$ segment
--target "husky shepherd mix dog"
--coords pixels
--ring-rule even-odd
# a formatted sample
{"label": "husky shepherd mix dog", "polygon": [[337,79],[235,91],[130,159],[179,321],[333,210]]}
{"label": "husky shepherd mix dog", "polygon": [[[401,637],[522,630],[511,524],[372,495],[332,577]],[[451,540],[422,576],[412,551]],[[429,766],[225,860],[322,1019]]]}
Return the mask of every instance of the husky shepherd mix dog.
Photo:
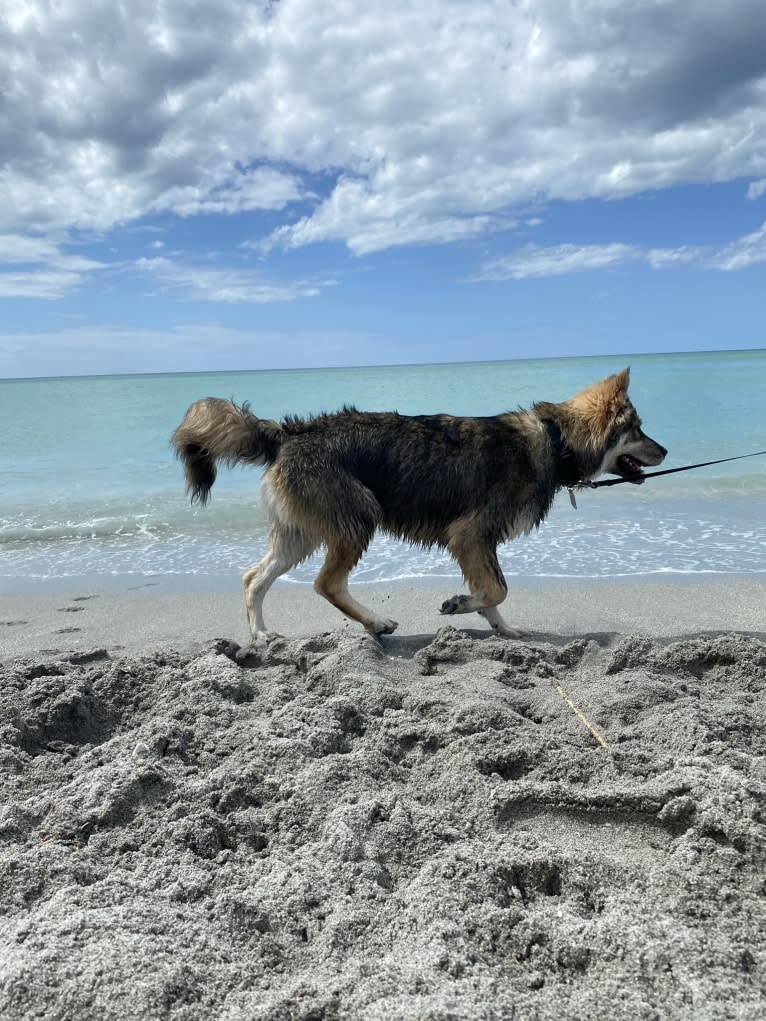
{"label": "husky shepherd mix dog", "polygon": [[374,614],[349,595],[348,578],[378,529],[417,544],[446,548],[459,564],[470,593],[456,595],[442,603],[441,614],[480,613],[496,632],[512,638],[520,634],[506,625],[497,608],[507,595],[507,586],[496,556],[497,545],[533,529],[544,520],[558,490],[609,472],[640,483],[644,466],[659,465],[668,451],[641,431],[641,420],[628,397],[629,369],[594,384],[563,403],[538,402],[530,409],[487,417],[421,416],[360,412],[350,406],[337,413],[308,418],[287,417],[281,422],[257,418],[247,407],[214,397],[194,402],[171,440],[183,464],[192,501],[207,502],[218,462],[266,465],[262,494],[271,521],[270,544],[264,559],[244,574],[245,603],[252,636],[264,635],[263,600],[274,580],[324,545],[328,553],[313,588],[340,610],[376,635],[393,633],[398,623]]}

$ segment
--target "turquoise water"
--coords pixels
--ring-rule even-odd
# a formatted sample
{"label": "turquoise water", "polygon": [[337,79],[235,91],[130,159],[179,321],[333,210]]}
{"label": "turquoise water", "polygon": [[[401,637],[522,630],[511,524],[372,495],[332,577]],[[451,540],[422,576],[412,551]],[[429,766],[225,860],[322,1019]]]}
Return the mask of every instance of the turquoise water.
{"label": "turquoise water", "polygon": [[[347,402],[369,410],[396,409],[403,413],[493,414],[544,399],[561,400],[593,381],[630,363],[632,371],[631,393],[648,433],[670,449],[664,468],[766,448],[766,351],[561,359],[439,365],[231,373],[0,380],[0,588],[9,591],[87,575],[94,581],[186,578],[193,575],[238,583],[242,571],[263,556],[267,530],[258,502],[259,469],[221,470],[209,509],[191,508],[185,497],[181,469],[170,453],[168,438],[191,401],[211,395],[251,401],[255,413],[267,418],[335,409]],[[755,458],[631,486],[581,493],[576,513],[563,493],[541,531],[501,548],[500,560],[508,575],[563,577],[631,576],[662,573],[763,573],[766,567],[766,458]],[[456,565],[440,551],[422,551],[379,536],[355,572],[357,582],[459,575]],[[313,580],[318,560],[314,558],[287,576],[297,582]]]}

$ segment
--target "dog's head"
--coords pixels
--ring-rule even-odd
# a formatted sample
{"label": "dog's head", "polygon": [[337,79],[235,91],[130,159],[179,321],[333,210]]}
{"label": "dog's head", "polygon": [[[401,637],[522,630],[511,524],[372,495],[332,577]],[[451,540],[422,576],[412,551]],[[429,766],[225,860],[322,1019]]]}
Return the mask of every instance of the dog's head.
{"label": "dog's head", "polygon": [[643,432],[640,418],[628,396],[630,370],[626,369],[594,384],[564,403],[571,415],[576,445],[590,454],[587,477],[591,480],[604,473],[617,475],[638,483],[643,482],[643,468],[658,465],[666,456],[667,450]]}

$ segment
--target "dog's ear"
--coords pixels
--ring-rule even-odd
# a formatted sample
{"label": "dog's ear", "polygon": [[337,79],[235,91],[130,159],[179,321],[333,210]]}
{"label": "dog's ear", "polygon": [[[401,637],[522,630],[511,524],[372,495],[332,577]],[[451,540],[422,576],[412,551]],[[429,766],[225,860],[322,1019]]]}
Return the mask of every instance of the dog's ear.
{"label": "dog's ear", "polygon": [[628,367],[622,371],[606,378],[595,385],[595,389],[600,392],[602,400],[612,405],[619,405],[623,403],[627,397],[628,389],[630,381],[630,368]]}
{"label": "dog's ear", "polygon": [[623,371],[617,374],[613,377],[620,390],[625,394],[627,394],[630,381],[630,367],[626,367]]}
{"label": "dog's ear", "polygon": [[628,399],[627,393],[631,371],[627,368],[621,372],[605,378],[577,394],[567,402],[576,412],[589,418],[593,427],[597,429],[607,429],[624,407]]}

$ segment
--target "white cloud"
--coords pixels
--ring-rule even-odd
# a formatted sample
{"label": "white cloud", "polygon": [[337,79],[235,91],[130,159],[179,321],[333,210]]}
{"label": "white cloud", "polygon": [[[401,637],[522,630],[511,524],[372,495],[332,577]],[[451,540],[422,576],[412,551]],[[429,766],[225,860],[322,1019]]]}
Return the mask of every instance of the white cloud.
{"label": "white cloud", "polygon": [[544,277],[617,267],[629,264],[645,264],[654,269],[666,269],[687,266],[725,271],[744,269],[759,262],[766,262],[766,222],[756,231],[742,237],[719,249],[690,246],[671,248],[648,248],[620,243],[600,245],[582,245],[566,244],[554,246],[528,245],[509,255],[488,260],[472,278],[473,282]]}
{"label": "white cloud", "polygon": [[248,246],[268,250],[276,246],[295,248],[317,241],[337,240],[344,241],[352,252],[361,255],[390,247],[433,242],[445,243],[475,237],[491,229],[499,229],[501,222],[487,215],[438,215],[435,210],[430,217],[424,217],[418,199],[392,201],[374,192],[362,181],[341,179],[328,199],[320,205],[316,212],[299,220],[296,224],[279,227],[267,240]]}
{"label": "white cloud", "polygon": [[192,299],[225,303],[267,303],[291,301],[318,296],[323,287],[330,286],[333,281],[326,279],[319,281],[292,281],[284,284],[265,280],[253,271],[240,269],[182,265],[166,257],[140,258],[135,265],[138,270],[151,276],[162,290],[179,290]]}
{"label": "white cloud", "polygon": [[257,209],[281,210],[289,203],[308,198],[311,194],[302,185],[298,178],[267,167],[262,167],[232,175],[220,183],[209,182],[207,186],[202,182],[173,188],[161,196],[153,206],[158,210],[170,209],[182,216],[213,213],[229,215]]}
{"label": "white cloud", "polygon": [[756,264],[766,262],[766,222],[759,229],[734,241],[716,253],[710,263],[716,268],[723,271],[741,270]]}
{"label": "white cloud", "polygon": [[605,268],[639,260],[641,256],[640,250],[630,245],[616,243],[604,245],[580,245],[566,244],[549,247],[530,245],[524,247],[514,254],[488,261],[473,280],[485,280],[525,279],[531,277],[542,277]]}
{"label": "white cloud", "polygon": [[753,198],[766,176],[766,7],[761,0],[663,2],[596,0],[476,0],[472,2],[373,0],[360,4],[345,0],[262,0],[247,5],[230,0],[110,3],[105,0],[28,0],[9,7],[0,29],[0,230],[16,234],[75,228],[105,230],[163,210],[186,216],[267,208],[280,216],[269,243],[290,247],[337,239],[359,254],[396,244],[457,240],[498,228],[527,204],[549,199],[616,198],[684,182],[750,179]]}
{"label": "white cloud", "polygon": [[91,272],[103,268],[104,264],[77,254],[70,254],[62,250],[62,242],[56,242],[46,237],[2,234],[0,238],[0,298],[16,297],[54,300],[79,287]]}
{"label": "white cloud", "polygon": [[710,250],[700,246],[681,246],[674,248],[651,248],[647,250],[642,250],[639,257],[641,261],[645,261],[654,269],[663,269],[676,268],[690,265],[705,266]]}
{"label": "white cloud", "polygon": [[43,237],[25,236],[12,234],[0,234],[0,264],[21,264],[47,262],[57,257],[59,252],[55,242]]}
{"label": "white cloud", "polygon": [[766,193],[766,178],[761,179],[750,183],[748,188],[747,195],[748,200],[756,200]]}
{"label": "white cloud", "polygon": [[0,298],[31,298],[49,300],[54,300],[62,297],[68,292],[76,288],[81,282],[81,276],[76,273],[61,271],[38,270],[27,272],[0,272]]}

